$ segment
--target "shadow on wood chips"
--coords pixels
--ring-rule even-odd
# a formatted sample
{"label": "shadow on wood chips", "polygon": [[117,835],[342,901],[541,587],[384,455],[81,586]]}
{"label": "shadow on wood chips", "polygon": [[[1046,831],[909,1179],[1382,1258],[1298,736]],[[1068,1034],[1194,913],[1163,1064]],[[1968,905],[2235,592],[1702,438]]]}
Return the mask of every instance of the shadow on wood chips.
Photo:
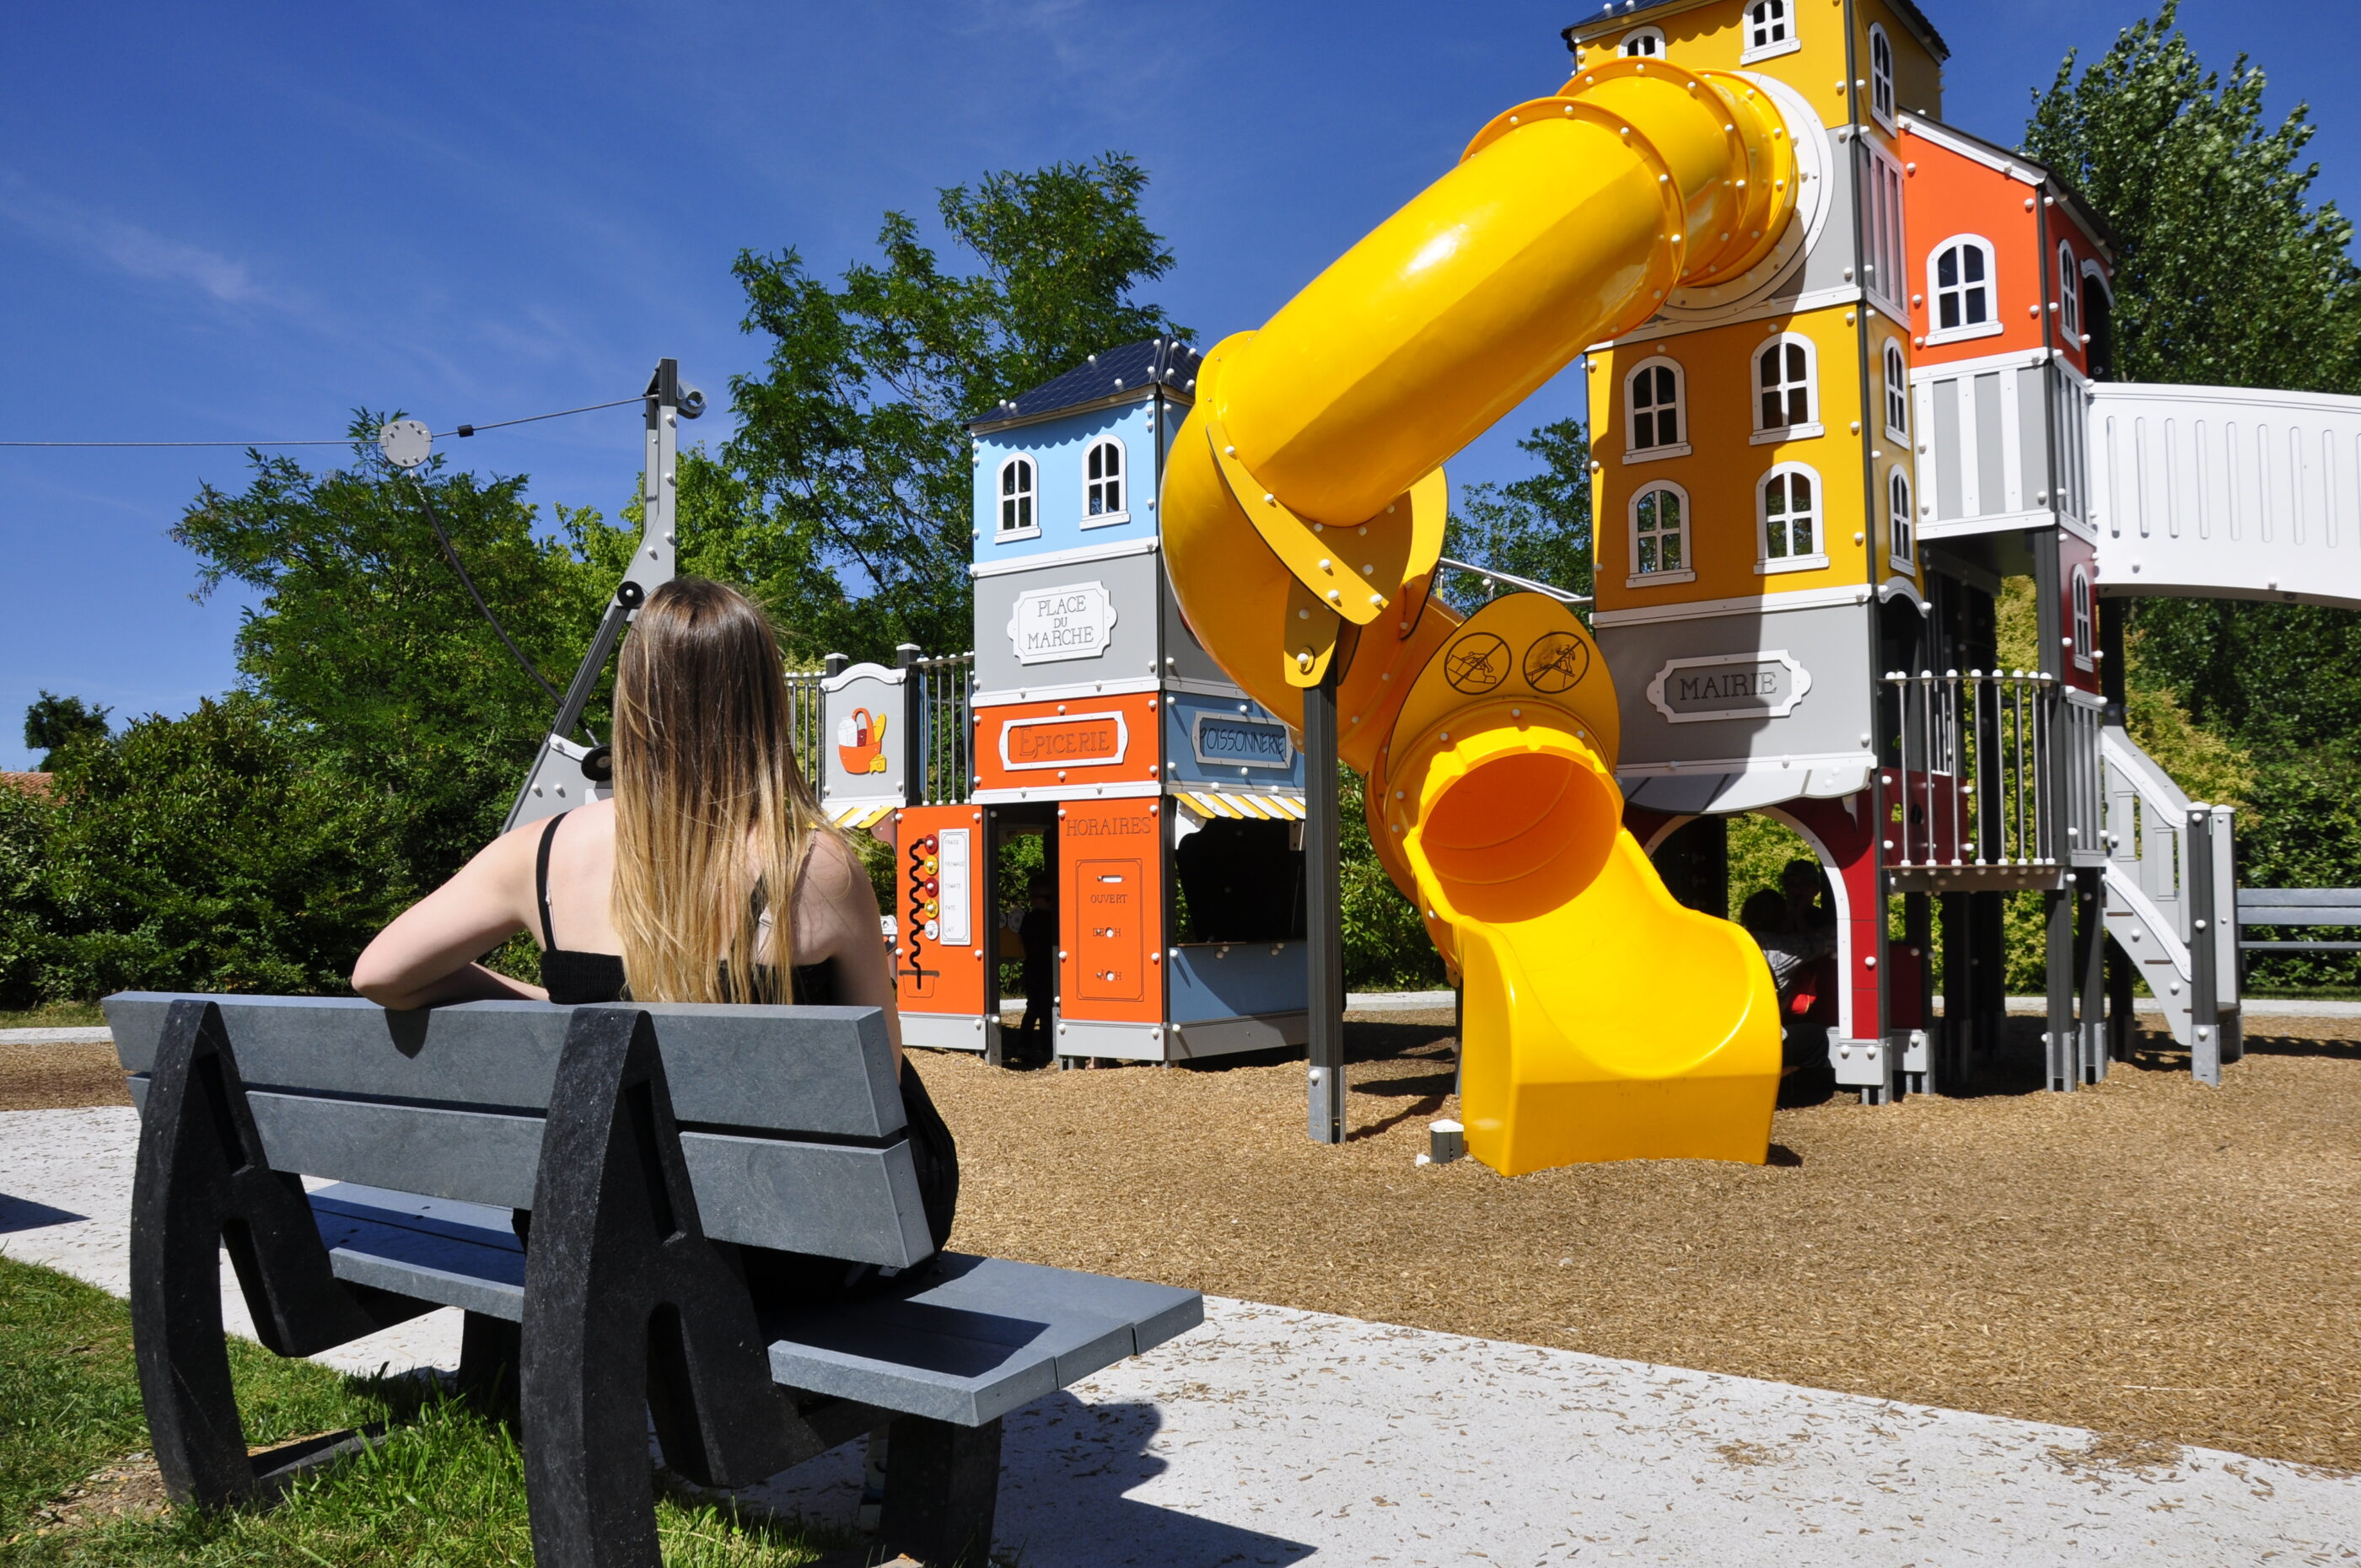
{"label": "shadow on wood chips", "polygon": [[2139,1442],[2202,1444],[2341,1468],[2361,1468],[2361,1020],[2267,1019],[2218,1091],[2191,1082],[2186,1054],[2152,1035],[2099,1086],[2064,1096],[2041,1091],[2040,1020],[2019,1018],[1966,1094],[1869,1109],[1800,1073],[1786,1083],[1767,1167],[1660,1161],[1586,1167],[1506,1179],[1473,1162],[1417,1168],[1429,1120],[1455,1113],[1449,1013],[1354,1020],[1348,1028],[1350,1140],[1341,1148],[1307,1141],[1301,1052],[1227,1058],[1199,1067],[1013,1074],[949,1053],[924,1055],[929,1087],[961,1141],[963,1198],[953,1245],[1351,1316],[2085,1427]]}
{"label": "shadow on wood chips", "polygon": [[[2192,1084],[2184,1054],[2152,1034],[2104,1084],[2067,1096],[2039,1092],[2038,1019],[2019,1019],[1970,1094],[1866,1109],[1799,1075],[1786,1085],[1766,1167],[1657,1161],[1576,1168],[1508,1180],[1470,1160],[1421,1168],[1427,1121],[1455,1113],[1449,1013],[1354,1020],[1348,1029],[1350,1140],[1339,1148],[1307,1141],[1301,1052],[1263,1054],[1176,1069],[1005,1072],[954,1053],[919,1053],[929,1088],[960,1142],[963,1195],[953,1245],[1351,1316],[2095,1429],[2132,1443],[2198,1443],[2342,1469],[2361,1465],[2361,1020],[2266,1019],[2218,1091]],[[0,1110],[126,1102],[109,1047],[0,1047]]]}

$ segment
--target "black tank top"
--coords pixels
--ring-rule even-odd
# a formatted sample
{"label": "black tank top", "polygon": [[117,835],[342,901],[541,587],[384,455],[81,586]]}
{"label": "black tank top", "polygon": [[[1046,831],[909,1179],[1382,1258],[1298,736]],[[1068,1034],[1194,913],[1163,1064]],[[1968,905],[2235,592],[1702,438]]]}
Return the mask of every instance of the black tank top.
{"label": "black tank top", "polygon": [[[551,817],[539,841],[536,861],[536,898],[544,945],[540,962],[541,981],[552,1003],[568,1005],[615,1002],[626,999],[627,977],[621,955],[556,947],[547,883],[554,834],[568,812]],[[777,996],[776,970],[768,965],[758,969],[752,995],[743,999],[754,1002],[786,1002],[801,1005],[830,1005],[839,1000],[833,960],[813,964],[795,966],[790,970],[789,995]]]}

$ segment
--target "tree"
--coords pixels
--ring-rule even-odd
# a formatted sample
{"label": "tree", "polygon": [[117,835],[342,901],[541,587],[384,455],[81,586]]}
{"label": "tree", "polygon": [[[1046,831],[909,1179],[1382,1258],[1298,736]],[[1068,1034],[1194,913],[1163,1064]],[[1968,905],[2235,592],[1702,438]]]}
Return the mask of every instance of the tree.
{"label": "tree", "polygon": [[811,275],[796,249],[741,253],[733,269],[748,301],[744,329],[772,340],[764,374],[731,380],[741,427],[725,457],[744,482],[730,527],[772,532],[782,542],[771,603],[801,650],[884,658],[903,640],[934,652],[966,648],[972,631],[969,575],[972,480],[967,422],[1104,348],[1153,336],[1189,336],[1158,306],[1134,301],[1134,290],[1166,274],[1173,257],[1138,212],[1148,176],[1129,156],[1110,152],[1087,164],[1058,164],[1029,173],[1002,171],[939,192],[939,215],[948,234],[983,264],[977,274],[948,272],[907,214],[889,211],[878,237],[883,265],[854,264],[835,289]]}
{"label": "tree", "polygon": [[2165,0],[2156,18],[2128,27],[2100,61],[2075,76],[2078,55],[2069,54],[2048,92],[2037,97],[2024,148],[2079,189],[2106,218],[2119,241],[2113,317],[2119,374],[2124,379],[2337,391],[2361,391],[2361,273],[2349,254],[2354,226],[2331,203],[2313,206],[2309,196],[2320,166],[2296,162],[2315,132],[2301,104],[2273,130],[2262,123],[2265,73],[2240,55],[2226,83],[2203,66],[2176,24],[2180,0]]}
{"label": "tree", "polygon": [[[1446,531],[1445,556],[1586,595],[1591,591],[1593,557],[1589,442],[1582,422],[1570,417],[1537,428],[1518,443],[1520,449],[1541,460],[1541,471],[1502,486],[1478,482],[1462,491]],[[1447,598],[1457,603],[1476,603],[1488,596],[1466,574],[1451,574],[1444,585]]]}
{"label": "tree", "polygon": [[27,711],[23,732],[26,747],[45,752],[37,771],[51,772],[60,755],[69,745],[84,739],[103,740],[109,734],[109,707],[86,704],[80,696],[60,696],[43,688]]}
{"label": "tree", "polygon": [[[40,830],[37,864],[18,868],[22,849],[0,868],[0,881],[25,881],[38,904],[39,926],[0,924],[0,980],[16,997],[88,998],[123,988],[288,992],[339,991],[362,944],[418,891],[392,853],[391,800],[315,763],[299,736],[274,723],[265,702],[238,692],[177,719],[155,716],[132,723],[116,740],[69,748]],[[23,843],[27,824],[12,819],[0,839]]]}
{"label": "tree", "polygon": [[[489,479],[445,471],[439,457],[406,478],[382,463],[371,439],[381,417],[356,415],[354,466],[315,474],[289,458],[255,455],[249,486],[235,496],[205,485],[172,532],[200,556],[199,598],[233,581],[260,592],[236,637],[242,678],[315,764],[394,803],[400,860],[422,886],[445,876],[494,833],[555,709],[546,693],[516,662],[468,598],[445,556],[418,495],[423,488],[462,561],[511,634],[551,681],[563,684],[579,661],[615,580],[558,539],[540,537],[522,477]],[[560,509],[561,528],[579,541],[601,536],[602,522]]]}

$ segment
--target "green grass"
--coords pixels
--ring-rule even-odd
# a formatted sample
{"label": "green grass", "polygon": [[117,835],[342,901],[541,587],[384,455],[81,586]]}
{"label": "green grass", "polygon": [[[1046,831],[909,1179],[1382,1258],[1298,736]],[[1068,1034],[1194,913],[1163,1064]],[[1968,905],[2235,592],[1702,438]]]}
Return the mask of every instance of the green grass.
{"label": "green grass", "polygon": [[96,1002],[59,1002],[22,1010],[0,1010],[0,1028],[41,1027],[75,1027],[103,1025],[105,1021],[101,1004]]}
{"label": "green grass", "polygon": [[[248,1342],[232,1340],[232,1359],[249,1442],[264,1445],[382,1420],[395,1423],[382,1442],[300,1481],[269,1509],[177,1509],[38,1535],[26,1533],[39,1507],[105,1464],[147,1449],[126,1303],[52,1271],[0,1259],[0,1563],[84,1568],[162,1568],[172,1565],[419,1565],[423,1568],[477,1568],[532,1563],[521,1457],[509,1431],[418,1380],[349,1378],[306,1361],[281,1360]],[[809,1563],[830,1541],[664,1497],[657,1505],[665,1563],[678,1568],[783,1568]]]}

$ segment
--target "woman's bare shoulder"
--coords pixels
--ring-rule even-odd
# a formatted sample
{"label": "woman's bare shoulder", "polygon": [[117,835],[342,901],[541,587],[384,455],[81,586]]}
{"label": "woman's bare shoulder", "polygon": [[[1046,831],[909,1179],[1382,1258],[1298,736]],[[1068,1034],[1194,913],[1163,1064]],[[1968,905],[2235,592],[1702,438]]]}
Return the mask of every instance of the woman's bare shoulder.
{"label": "woman's bare shoulder", "polygon": [[821,831],[812,834],[805,869],[805,884],[817,900],[832,904],[851,896],[873,904],[874,897],[866,869],[853,847],[836,831]]}

